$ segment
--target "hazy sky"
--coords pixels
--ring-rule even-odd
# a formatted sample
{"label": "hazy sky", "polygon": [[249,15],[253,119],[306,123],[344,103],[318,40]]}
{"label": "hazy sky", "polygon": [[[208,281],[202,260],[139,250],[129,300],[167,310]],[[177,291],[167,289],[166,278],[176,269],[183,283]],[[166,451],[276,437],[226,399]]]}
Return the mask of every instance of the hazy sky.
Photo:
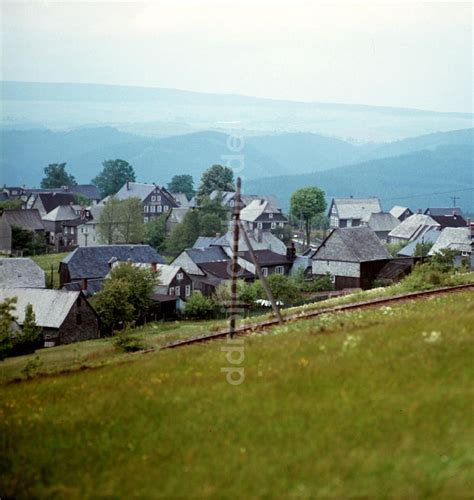
{"label": "hazy sky", "polygon": [[328,3],[289,0],[285,2],[188,0],[167,0],[151,2],[127,2],[39,1],[33,2],[0,0],[2,23],[2,47],[1,76],[5,80],[86,82],[153,86],[221,93],[233,93],[287,99],[413,107],[447,111],[472,111],[473,73],[472,3],[361,2]]}

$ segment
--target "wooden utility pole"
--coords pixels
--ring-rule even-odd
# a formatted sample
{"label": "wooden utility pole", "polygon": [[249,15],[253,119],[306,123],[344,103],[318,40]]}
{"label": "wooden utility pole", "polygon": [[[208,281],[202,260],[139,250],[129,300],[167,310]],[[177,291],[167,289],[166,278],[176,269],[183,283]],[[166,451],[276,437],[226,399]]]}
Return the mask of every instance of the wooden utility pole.
{"label": "wooden utility pole", "polygon": [[273,311],[279,322],[281,324],[283,323],[283,319],[279,308],[275,300],[272,292],[267,280],[262,271],[256,255],[251,245],[251,243],[246,231],[242,224],[242,223],[239,219],[239,222],[245,242],[247,246],[252,260],[255,266],[256,273],[260,281],[269,301],[270,301]]}
{"label": "wooden utility pole", "polygon": [[238,263],[239,241],[241,198],[241,178],[238,176],[236,186],[236,193],[233,214],[233,221],[234,225],[233,230],[233,244],[232,251],[231,270],[232,274],[231,291],[230,319],[229,326],[229,334],[230,338],[234,338],[236,326],[236,321],[238,313],[238,293],[237,289],[238,271]]}

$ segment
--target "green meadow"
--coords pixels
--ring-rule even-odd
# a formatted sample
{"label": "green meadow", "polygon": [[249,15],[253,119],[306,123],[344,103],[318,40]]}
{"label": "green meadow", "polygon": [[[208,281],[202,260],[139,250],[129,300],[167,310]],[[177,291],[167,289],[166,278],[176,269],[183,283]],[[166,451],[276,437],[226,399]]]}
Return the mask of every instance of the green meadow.
{"label": "green meadow", "polygon": [[[171,350],[129,354],[120,354],[108,339],[44,350],[59,364],[49,374],[7,384],[11,377],[2,376],[0,407],[0,496],[24,498],[171,497],[249,498],[254,497],[428,497],[437,498],[471,497],[474,490],[474,295],[468,291],[386,307],[328,315],[311,320],[294,322],[243,338],[243,358],[239,366],[246,376],[241,385],[229,385],[222,370],[232,366],[222,348],[229,346],[225,340]],[[214,328],[219,324],[183,324],[164,332],[165,325],[149,325],[141,331],[144,341],[159,345],[162,339]],[[84,356],[89,346],[100,345],[99,351],[89,348],[100,360],[92,367],[60,374],[64,366],[58,360]],[[0,363],[0,373],[10,365]]]}

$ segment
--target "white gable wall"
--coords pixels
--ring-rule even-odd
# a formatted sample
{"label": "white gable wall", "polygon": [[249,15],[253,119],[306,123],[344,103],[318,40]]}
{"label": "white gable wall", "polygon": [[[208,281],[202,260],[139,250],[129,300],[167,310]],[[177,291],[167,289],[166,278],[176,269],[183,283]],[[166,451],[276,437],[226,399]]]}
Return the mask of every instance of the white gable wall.
{"label": "white gable wall", "polygon": [[313,260],[312,267],[312,271],[313,275],[323,275],[329,273],[334,276],[342,276],[349,277],[360,278],[360,263],[325,260]]}

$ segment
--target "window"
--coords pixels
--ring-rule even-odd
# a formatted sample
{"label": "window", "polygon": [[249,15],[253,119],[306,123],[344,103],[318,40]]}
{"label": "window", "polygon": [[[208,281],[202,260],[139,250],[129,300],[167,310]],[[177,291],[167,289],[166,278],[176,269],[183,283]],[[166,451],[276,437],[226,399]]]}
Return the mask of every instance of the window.
{"label": "window", "polygon": [[163,211],[168,211],[169,208],[168,205],[164,205],[163,207]]}
{"label": "window", "polygon": [[154,213],[156,211],[156,207],[153,205],[151,206],[150,207],[150,212]]}
{"label": "window", "polygon": [[257,228],[260,229],[264,228],[263,227],[263,224],[260,222],[257,223]]}
{"label": "window", "polygon": [[269,219],[273,219],[273,213],[269,213],[268,215]]}
{"label": "window", "polygon": [[144,211],[145,213],[149,211],[149,209],[148,205],[145,205],[144,207]]}
{"label": "window", "polygon": [[161,202],[161,197],[162,196],[158,195],[157,194],[156,199],[157,202]]}
{"label": "window", "polygon": [[276,227],[276,223],[272,222],[271,225],[271,229],[275,229]]}
{"label": "window", "polygon": [[151,201],[154,202],[156,201],[156,196],[154,195],[151,196]]}
{"label": "window", "polygon": [[279,227],[283,228],[284,227],[284,223],[280,222],[282,223],[279,223]]}
{"label": "window", "polygon": [[175,294],[175,290],[174,287],[170,287],[169,291],[169,295],[173,295]]}
{"label": "window", "polygon": [[149,218],[145,216],[144,218],[144,222],[147,223],[149,219]]}
{"label": "window", "polygon": [[180,294],[180,286],[176,286],[175,289],[175,293],[178,297]]}
{"label": "window", "polygon": [[182,280],[184,276],[183,273],[178,273],[177,275],[177,279],[180,280]]}
{"label": "window", "polygon": [[186,285],[185,289],[185,293],[186,297],[189,297],[191,294],[191,285]]}
{"label": "window", "polygon": [[81,325],[82,323],[82,317],[81,313],[77,313],[76,316],[76,323],[77,325]]}
{"label": "window", "polygon": [[71,227],[70,230],[70,234],[73,235],[74,233],[74,227]]}
{"label": "window", "polygon": [[157,207],[157,212],[160,213],[162,212],[162,206],[160,205],[158,206]]}
{"label": "window", "polygon": [[284,274],[284,266],[276,266],[275,271],[276,274]]}
{"label": "window", "polygon": [[267,277],[268,275],[268,269],[267,267],[263,267],[262,269],[262,273],[264,277]]}

